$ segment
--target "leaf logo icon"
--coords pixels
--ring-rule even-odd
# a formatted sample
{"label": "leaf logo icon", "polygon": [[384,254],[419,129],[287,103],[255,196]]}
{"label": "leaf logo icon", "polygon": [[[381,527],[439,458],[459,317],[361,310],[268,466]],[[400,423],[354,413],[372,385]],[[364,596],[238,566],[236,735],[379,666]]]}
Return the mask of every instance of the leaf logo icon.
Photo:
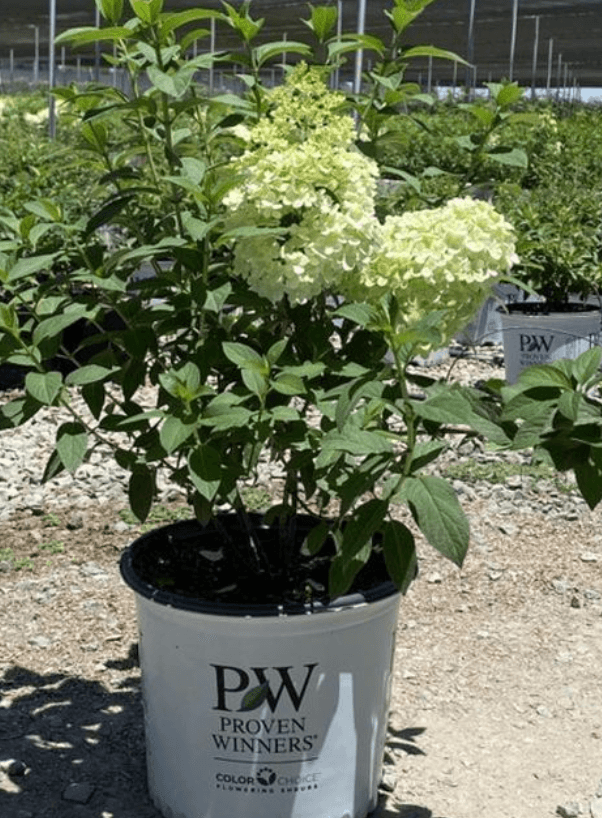
{"label": "leaf logo icon", "polygon": [[243,697],[238,712],[246,712],[254,710],[260,707],[266,699],[269,691],[269,683],[266,681],[258,686],[248,691]]}

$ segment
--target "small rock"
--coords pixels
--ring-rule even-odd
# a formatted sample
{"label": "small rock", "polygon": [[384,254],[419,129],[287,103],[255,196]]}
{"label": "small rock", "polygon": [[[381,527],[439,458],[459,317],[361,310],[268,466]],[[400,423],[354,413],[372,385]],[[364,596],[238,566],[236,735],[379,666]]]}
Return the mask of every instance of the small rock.
{"label": "small rock", "polygon": [[94,791],[94,787],[90,784],[73,782],[67,786],[63,793],[63,799],[74,803],[85,804],[90,800]]}
{"label": "small rock", "polygon": [[523,478],[519,475],[510,475],[505,481],[505,486],[509,489],[513,491],[520,490],[523,486]]}
{"label": "small rock", "polygon": [[73,513],[69,518],[66,524],[67,529],[72,530],[78,530],[83,528],[85,523],[83,515],[78,513]]}
{"label": "small rock", "polygon": [[379,787],[381,791],[390,793],[394,792],[396,784],[397,777],[393,769],[389,768],[385,768],[382,777]]}
{"label": "small rock", "polygon": [[27,765],[21,760],[16,759],[12,761],[7,770],[8,775],[12,777],[20,777],[26,774],[27,769]]}
{"label": "small rock", "polygon": [[23,761],[16,759],[6,759],[4,760],[0,760],[0,769],[12,777],[19,777],[24,775],[27,770],[27,766]]}
{"label": "small rock", "polygon": [[556,810],[557,814],[563,818],[579,818],[583,813],[580,804],[573,802],[563,805],[559,805]]}
{"label": "small rock", "polygon": [[598,562],[600,556],[596,553],[588,551],[581,554],[580,557],[581,561],[593,563],[594,562]]}
{"label": "small rock", "polygon": [[595,797],[590,803],[590,808],[591,818],[602,818],[602,797]]}
{"label": "small rock", "polygon": [[577,596],[573,596],[570,603],[571,607],[574,608],[578,609],[582,607],[582,603],[581,601]]}
{"label": "small rock", "polygon": [[513,537],[518,534],[518,526],[510,522],[503,522],[498,527],[501,533],[505,534],[506,536]]}
{"label": "small rock", "polygon": [[43,649],[49,648],[52,644],[52,640],[48,637],[44,635],[38,635],[32,637],[28,640],[29,644],[33,647],[37,647]]}
{"label": "small rock", "polygon": [[11,571],[12,570],[12,566],[9,560],[0,560],[0,572],[7,573]]}
{"label": "small rock", "polygon": [[80,573],[85,576],[97,578],[107,578],[108,574],[106,570],[96,563],[94,562],[87,562],[80,567]]}

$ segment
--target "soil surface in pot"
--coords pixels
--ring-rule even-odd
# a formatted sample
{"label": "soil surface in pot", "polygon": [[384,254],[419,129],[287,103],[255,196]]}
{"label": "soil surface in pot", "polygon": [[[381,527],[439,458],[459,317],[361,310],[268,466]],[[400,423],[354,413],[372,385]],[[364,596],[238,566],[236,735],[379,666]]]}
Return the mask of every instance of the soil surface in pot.
{"label": "soil surface in pot", "polygon": [[499,308],[502,313],[507,310],[510,315],[535,316],[543,316],[555,314],[572,315],[590,314],[593,312],[600,312],[600,306],[588,303],[576,302],[521,302],[506,304],[504,308]]}
{"label": "soil surface in pot", "polygon": [[[319,521],[304,514],[290,520],[280,528],[278,522],[265,526],[260,515],[251,513],[244,521],[233,514],[221,514],[205,527],[194,520],[183,521],[149,532],[133,545],[124,562],[133,569],[136,590],[148,596],[158,589],[186,600],[185,604],[195,602],[234,606],[282,606],[286,609],[302,608],[306,605],[328,604],[330,599],[327,593],[330,563],[336,552],[332,540],[327,540],[318,553],[312,557],[302,551],[308,535]],[[378,547],[357,575],[349,592],[364,597],[376,586],[386,583],[388,592],[394,591],[387,574],[383,556]],[[126,568],[128,580],[131,574]]]}

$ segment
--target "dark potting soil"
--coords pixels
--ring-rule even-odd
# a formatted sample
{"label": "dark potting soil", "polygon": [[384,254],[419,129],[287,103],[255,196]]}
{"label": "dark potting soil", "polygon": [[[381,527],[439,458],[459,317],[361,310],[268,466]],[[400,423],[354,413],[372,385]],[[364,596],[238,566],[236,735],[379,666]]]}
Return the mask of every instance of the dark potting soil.
{"label": "dark potting soil", "polygon": [[576,302],[558,302],[549,301],[545,302],[523,302],[506,304],[506,308],[510,314],[530,316],[542,316],[554,314],[575,314],[590,313],[594,311],[600,311],[600,306],[592,303]]}
{"label": "dark potting soil", "polygon": [[[179,522],[147,533],[130,546],[122,561],[122,572],[127,582],[144,595],[169,602],[170,595],[180,598],[181,606],[187,608],[215,604],[237,609],[241,606],[264,606],[296,609],[329,604],[328,583],[330,564],[335,552],[334,542],[327,540],[318,554],[312,556],[302,553],[302,546],[308,533],[319,522],[312,517],[298,516],[284,532],[276,524],[269,526],[262,525],[260,515],[249,515],[257,548],[249,546],[249,534],[242,522],[234,515],[223,514],[204,527],[195,520]],[[382,552],[377,544],[370,558],[357,574],[348,593],[368,599],[376,592],[377,596],[387,595],[393,591]],[[180,606],[176,598],[173,603]]]}

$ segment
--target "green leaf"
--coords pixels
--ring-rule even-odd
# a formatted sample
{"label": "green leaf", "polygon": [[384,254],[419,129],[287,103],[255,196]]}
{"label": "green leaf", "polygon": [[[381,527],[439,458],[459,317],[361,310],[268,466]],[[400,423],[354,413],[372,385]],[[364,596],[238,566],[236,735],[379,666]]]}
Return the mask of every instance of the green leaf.
{"label": "green leaf", "polygon": [[380,398],[383,388],[383,383],[380,381],[370,381],[366,382],[360,380],[347,384],[342,390],[337,402],[335,415],[338,431],[343,432],[351,414],[354,412],[359,402],[367,398]]}
{"label": "green leaf", "polygon": [[417,58],[430,57],[456,62],[463,65],[468,65],[468,63],[456,53],[443,49],[432,46],[415,46],[404,50],[403,55],[404,60]]}
{"label": "green leaf", "polygon": [[143,22],[147,24],[152,24],[156,23],[163,7],[163,0],[130,0],[130,4],[137,17]]}
{"label": "green leaf", "polygon": [[83,385],[81,392],[83,398],[95,419],[99,420],[105,400],[105,390],[102,382],[97,381],[95,382]]}
{"label": "green leaf", "polygon": [[379,37],[368,34],[348,33],[342,35],[341,40],[331,45],[341,44],[346,40],[355,50],[359,49],[376,52],[377,54],[382,55],[386,52],[386,47],[384,43]]}
{"label": "green leaf", "polygon": [[242,367],[262,362],[262,357],[255,350],[248,346],[237,342],[223,342],[222,347],[227,358],[232,362]]}
{"label": "green leaf", "polygon": [[61,425],[57,432],[56,439],[56,449],[63,464],[68,471],[74,473],[83,461],[87,452],[88,444],[88,439],[86,429],[81,423],[75,422],[69,422]]}
{"label": "green leaf", "polygon": [[55,449],[46,464],[43,476],[42,477],[42,483],[46,483],[55,477],[63,471],[65,467],[56,449]]}
{"label": "green leaf", "polygon": [[288,338],[283,338],[273,344],[268,350],[266,356],[269,363],[273,366],[279,360],[286,347],[288,343]]}
{"label": "green leaf", "polygon": [[397,33],[402,33],[422,12],[433,0],[410,0],[410,3],[405,0],[395,0],[395,7],[392,11],[385,10],[385,14],[391,18]]}
{"label": "green leaf", "polygon": [[196,427],[196,423],[186,423],[174,416],[168,416],[165,420],[160,429],[160,440],[161,444],[167,453],[171,454],[175,451],[193,434]]}
{"label": "green leaf", "polygon": [[32,275],[39,272],[48,272],[58,255],[58,253],[52,253],[50,254],[45,254],[24,258],[17,261],[9,271],[8,282],[11,283],[22,278]]}
{"label": "green leaf", "polygon": [[553,364],[543,364],[526,367],[522,370],[515,385],[516,389],[521,391],[533,387],[559,387],[562,389],[572,389],[572,385],[569,377]]}
{"label": "green leaf", "polygon": [[185,64],[182,68],[173,73],[167,73],[163,71],[155,65],[150,65],[147,70],[148,76],[154,87],[167,95],[177,99],[183,96],[190,86],[194,75],[194,68],[189,64]]}
{"label": "green leaf", "polygon": [[602,364],[602,347],[596,345],[581,354],[575,359],[570,362],[572,367],[572,372],[578,383],[582,384],[586,384],[592,379],[600,376],[600,368]]}
{"label": "green leaf", "polygon": [[49,219],[54,222],[60,222],[62,213],[61,215],[60,207],[55,203],[47,199],[38,199],[40,200],[25,203],[24,208],[34,214],[39,216],[44,219]]}
{"label": "green leaf", "polygon": [[159,434],[159,439],[167,454],[171,454],[177,450],[193,433],[196,427],[196,423],[185,423],[178,418],[172,416],[166,418],[161,427]]}
{"label": "green leaf", "polygon": [[303,380],[298,376],[285,372],[280,374],[271,382],[274,389],[278,392],[285,395],[297,395],[304,394],[306,390]]}
{"label": "green leaf", "polygon": [[92,384],[106,380],[119,370],[119,367],[108,368],[94,364],[90,364],[81,367],[68,374],[65,379],[65,383],[69,386],[82,386]]}
{"label": "green leaf", "polygon": [[262,367],[256,366],[258,367],[244,367],[241,372],[242,381],[249,391],[260,398],[264,398],[267,393],[269,388],[269,380],[262,370]]}
{"label": "green leaf", "polygon": [[413,403],[414,410],[419,417],[433,422],[455,426],[459,424],[468,426],[476,432],[485,436],[489,441],[502,445],[509,443],[505,432],[494,418],[489,417],[481,402],[481,395],[471,390],[458,387],[453,389],[445,388],[435,388],[423,402],[417,401]]}
{"label": "green leaf", "polygon": [[170,14],[163,17],[161,22],[162,30],[166,33],[174,30],[184,25],[200,20],[211,19],[217,19],[223,16],[220,11],[200,8],[195,8]]}
{"label": "green leaf", "polygon": [[336,317],[342,317],[350,320],[364,328],[374,322],[375,316],[375,311],[373,307],[364,303],[354,303],[342,305],[332,314]]}
{"label": "green leaf", "polygon": [[26,397],[13,400],[0,406],[0,429],[6,429],[18,427],[37,414],[41,407],[37,401],[28,396]]}
{"label": "green leaf", "polygon": [[368,560],[372,551],[371,543],[367,543],[352,559],[341,553],[334,558],[331,563],[329,573],[329,592],[332,599],[340,596],[349,590],[355,577]]}
{"label": "green leaf", "polygon": [[58,35],[55,40],[56,44],[62,45],[69,43],[76,47],[106,40],[115,41],[123,39],[128,39],[132,37],[132,29],[125,27],[107,27],[98,29],[95,27],[80,27],[70,29]]}
{"label": "green leaf", "polygon": [[123,0],[95,0],[97,7],[102,15],[110,24],[115,25],[118,23],[123,13]]}
{"label": "green leaf", "polygon": [[580,416],[582,407],[585,406],[585,399],[582,394],[575,392],[564,392],[561,396],[558,402],[558,411],[565,417],[574,422],[578,420]]}
{"label": "green leaf", "polygon": [[112,197],[96,211],[88,221],[85,230],[86,235],[89,235],[98,228],[112,221],[137,195],[136,191],[126,191]]}
{"label": "green leaf", "polygon": [[222,458],[219,452],[209,445],[200,445],[191,452],[188,459],[188,469],[190,477],[199,494],[210,501],[214,499],[219,488],[222,475]]}
{"label": "green leaf", "polygon": [[254,51],[258,67],[261,67],[270,60],[277,57],[283,57],[283,53],[291,53],[300,54],[304,56],[310,56],[312,53],[310,46],[304,43],[293,41],[283,41],[279,42],[272,42],[256,47]]}
{"label": "green leaf", "polygon": [[62,377],[60,373],[56,372],[44,373],[31,372],[26,375],[25,386],[28,394],[44,405],[52,405],[60,393],[62,386]]}
{"label": "green leaf", "polygon": [[486,154],[489,159],[499,164],[515,167],[528,168],[528,157],[525,151],[519,148],[508,148],[500,146],[486,150]]}
{"label": "green leaf", "polygon": [[246,692],[242,699],[238,712],[247,712],[259,709],[266,700],[269,693],[269,683],[266,681],[258,686]]}
{"label": "green leaf", "polygon": [[355,509],[349,520],[344,527],[341,543],[341,553],[348,559],[354,558],[367,544],[371,546],[374,535],[380,528],[387,512],[388,503],[378,499],[371,499]]}
{"label": "green leaf", "polygon": [[393,451],[393,443],[387,435],[379,430],[371,432],[353,427],[347,427],[341,432],[330,432],[324,436],[322,443],[323,451],[333,451],[345,452],[359,457],[363,455],[376,454]]}
{"label": "green leaf", "polygon": [[500,87],[492,83],[487,86],[493,91],[492,95],[499,107],[506,108],[516,103],[523,97],[524,91],[517,83],[506,84]]}
{"label": "green leaf", "polygon": [[153,471],[145,464],[139,464],[134,467],[128,485],[128,495],[130,507],[135,516],[141,522],[145,521],[149,513],[153,502],[155,490],[155,476]]}
{"label": "green leaf", "polygon": [[246,43],[250,43],[263,27],[264,19],[252,20],[248,11],[248,4],[242,4],[240,13],[229,3],[222,1],[227,13],[230,25],[241,34]]}
{"label": "green leaf", "polygon": [[217,431],[225,431],[229,429],[246,427],[250,423],[253,413],[244,407],[223,405],[217,406],[210,405],[206,413],[200,421],[200,425],[212,427]]}
{"label": "green leaf", "polygon": [[326,368],[325,364],[321,362],[308,362],[295,366],[289,366],[283,367],[282,372],[285,374],[290,374],[302,378],[312,379],[322,375]]}
{"label": "green leaf", "polygon": [[208,291],[203,305],[206,310],[217,313],[221,311],[226,303],[232,291],[232,286],[229,282],[216,289]]}
{"label": "green leaf", "polygon": [[16,335],[19,327],[19,323],[16,310],[13,304],[6,304],[0,303],[0,328],[12,335]]}
{"label": "green leaf", "polygon": [[443,451],[447,449],[448,443],[435,440],[418,442],[414,449],[411,466],[412,473],[415,474],[431,462],[435,461]]}
{"label": "green leaf", "polygon": [[336,6],[328,6],[322,5],[316,7],[309,3],[311,14],[310,21],[303,20],[312,30],[320,42],[324,42],[332,32],[336,24],[338,17],[338,11]]}
{"label": "green leaf", "polygon": [[270,416],[274,422],[294,422],[300,420],[301,416],[297,409],[290,406],[275,406],[270,411]]}
{"label": "green leaf", "polygon": [[442,478],[427,476],[407,478],[401,494],[409,504],[416,522],[430,544],[438,551],[457,565],[462,565],[469,543],[469,526],[468,521],[451,486]]}
{"label": "green leaf", "polygon": [[417,574],[418,566],[414,538],[412,532],[401,522],[393,520],[385,522],[382,527],[383,537],[383,550],[387,569],[394,583],[401,592],[405,594]]}
{"label": "green leaf", "polygon": [[360,456],[394,451],[392,442],[383,432],[361,430],[350,426],[341,432],[335,431],[330,432],[323,438],[322,451],[326,453],[330,451],[346,452],[352,455]]}
{"label": "green leaf", "polygon": [[310,533],[307,536],[302,548],[303,553],[312,556],[319,552],[330,533],[330,528],[328,524],[324,519],[318,525],[311,529]]}
{"label": "green leaf", "polygon": [[574,467],[574,472],[578,487],[589,508],[592,510],[599,504],[602,499],[602,451],[590,448],[590,457],[581,459]]}
{"label": "green leaf", "polygon": [[33,340],[34,344],[40,344],[44,339],[53,338],[60,334],[63,330],[71,326],[84,317],[93,317],[93,313],[90,313],[85,305],[81,304],[74,304],[72,308],[65,312],[51,317],[40,322],[36,327],[33,333]]}

